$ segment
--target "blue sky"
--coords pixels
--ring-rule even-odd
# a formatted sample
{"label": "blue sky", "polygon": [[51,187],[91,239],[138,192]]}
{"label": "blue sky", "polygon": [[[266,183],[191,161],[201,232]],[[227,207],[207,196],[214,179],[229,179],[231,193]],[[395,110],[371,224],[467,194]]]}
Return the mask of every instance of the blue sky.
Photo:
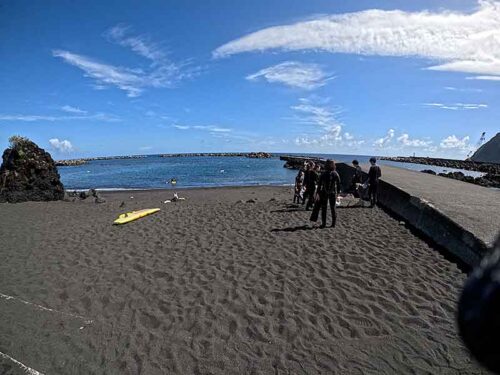
{"label": "blue sky", "polygon": [[490,137],[500,130],[500,1],[361,1],[352,2],[328,0],[204,1],[16,1],[0,1],[0,147],[6,147],[8,137],[14,134],[28,136],[59,159],[108,155],[225,151],[256,151],[439,156],[463,158],[474,146],[483,130]]}

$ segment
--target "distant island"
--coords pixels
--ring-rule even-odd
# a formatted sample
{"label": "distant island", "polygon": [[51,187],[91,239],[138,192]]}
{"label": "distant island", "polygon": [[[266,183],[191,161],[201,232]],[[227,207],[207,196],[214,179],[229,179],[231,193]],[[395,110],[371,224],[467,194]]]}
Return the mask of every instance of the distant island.
{"label": "distant island", "polygon": [[158,156],[163,158],[182,157],[236,157],[259,158],[271,158],[276,156],[272,154],[265,152],[251,152],[249,153],[185,153],[171,154],[149,155],[138,155],[116,156],[100,157],[84,158],[63,160],[59,160],[55,162],[57,166],[76,166],[83,165],[91,161],[102,160],[129,159],[139,159],[146,158],[152,156]]}

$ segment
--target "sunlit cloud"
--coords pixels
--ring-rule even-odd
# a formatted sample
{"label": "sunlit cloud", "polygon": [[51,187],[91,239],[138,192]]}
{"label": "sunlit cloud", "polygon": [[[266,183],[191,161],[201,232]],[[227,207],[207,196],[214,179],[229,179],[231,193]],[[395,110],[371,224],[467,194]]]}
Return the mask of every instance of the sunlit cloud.
{"label": "sunlit cloud", "polygon": [[335,77],[326,74],[318,64],[310,64],[292,61],[287,61],[282,63],[263,69],[246,77],[247,80],[256,81],[260,79],[264,79],[271,83],[280,83],[292,87],[308,90],[312,90],[325,85],[327,82]]}
{"label": "sunlit cloud", "polygon": [[272,50],[293,51],[307,50],[366,55],[416,57],[427,59],[434,63],[427,69],[467,73],[479,75],[484,79],[500,76],[500,2],[491,0],[480,0],[475,11],[467,13],[444,10],[434,12],[430,11],[408,12],[400,10],[382,10],[374,9],[357,12],[323,16],[296,23],[265,28],[229,42],[212,51],[215,58],[221,58],[240,53]]}
{"label": "sunlit cloud", "polygon": [[460,139],[454,135],[451,135],[441,140],[440,145],[441,148],[448,149],[460,149],[464,150],[469,148],[470,147],[469,143],[470,137],[466,136]]}
{"label": "sunlit cloud", "polygon": [[74,147],[73,146],[69,140],[59,140],[58,138],[54,138],[49,140],[49,144],[50,144],[53,150],[63,153],[69,153],[74,151]]}
{"label": "sunlit cloud", "polygon": [[395,135],[395,130],[393,129],[389,129],[384,137],[378,139],[374,141],[373,145],[379,148],[383,148],[390,144]]}

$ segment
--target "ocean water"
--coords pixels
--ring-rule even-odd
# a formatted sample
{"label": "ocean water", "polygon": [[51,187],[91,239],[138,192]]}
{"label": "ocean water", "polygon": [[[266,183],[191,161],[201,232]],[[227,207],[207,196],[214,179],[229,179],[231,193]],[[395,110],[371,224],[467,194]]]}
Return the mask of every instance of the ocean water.
{"label": "ocean water", "polygon": [[[157,155],[151,155],[144,158],[130,159],[96,160],[80,166],[62,167],[58,168],[63,183],[66,189],[85,189],[94,188],[102,190],[141,189],[157,189],[174,188],[169,182],[174,177],[177,181],[175,188],[230,186],[274,185],[293,185],[297,171],[283,168],[284,162],[277,157],[269,159],[254,159],[243,157],[175,157],[163,158]],[[306,154],[310,156],[328,157],[340,162],[350,162],[354,159],[358,159],[362,163],[368,162],[369,156],[343,155]],[[409,169],[419,170],[438,168],[440,172],[443,168],[381,161],[381,165],[388,164]]]}

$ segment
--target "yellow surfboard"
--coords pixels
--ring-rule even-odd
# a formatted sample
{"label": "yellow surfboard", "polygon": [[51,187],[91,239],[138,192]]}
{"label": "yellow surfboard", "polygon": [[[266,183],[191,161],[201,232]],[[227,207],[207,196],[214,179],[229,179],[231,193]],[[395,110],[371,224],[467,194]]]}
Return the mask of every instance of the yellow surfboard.
{"label": "yellow surfboard", "polygon": [[145,209],[137,211],[134,211],[122,214],[114,221],[114,224],[124,224],[138,219],[157,212],[160,211],[160,208],[155,208],[151,209]]}

